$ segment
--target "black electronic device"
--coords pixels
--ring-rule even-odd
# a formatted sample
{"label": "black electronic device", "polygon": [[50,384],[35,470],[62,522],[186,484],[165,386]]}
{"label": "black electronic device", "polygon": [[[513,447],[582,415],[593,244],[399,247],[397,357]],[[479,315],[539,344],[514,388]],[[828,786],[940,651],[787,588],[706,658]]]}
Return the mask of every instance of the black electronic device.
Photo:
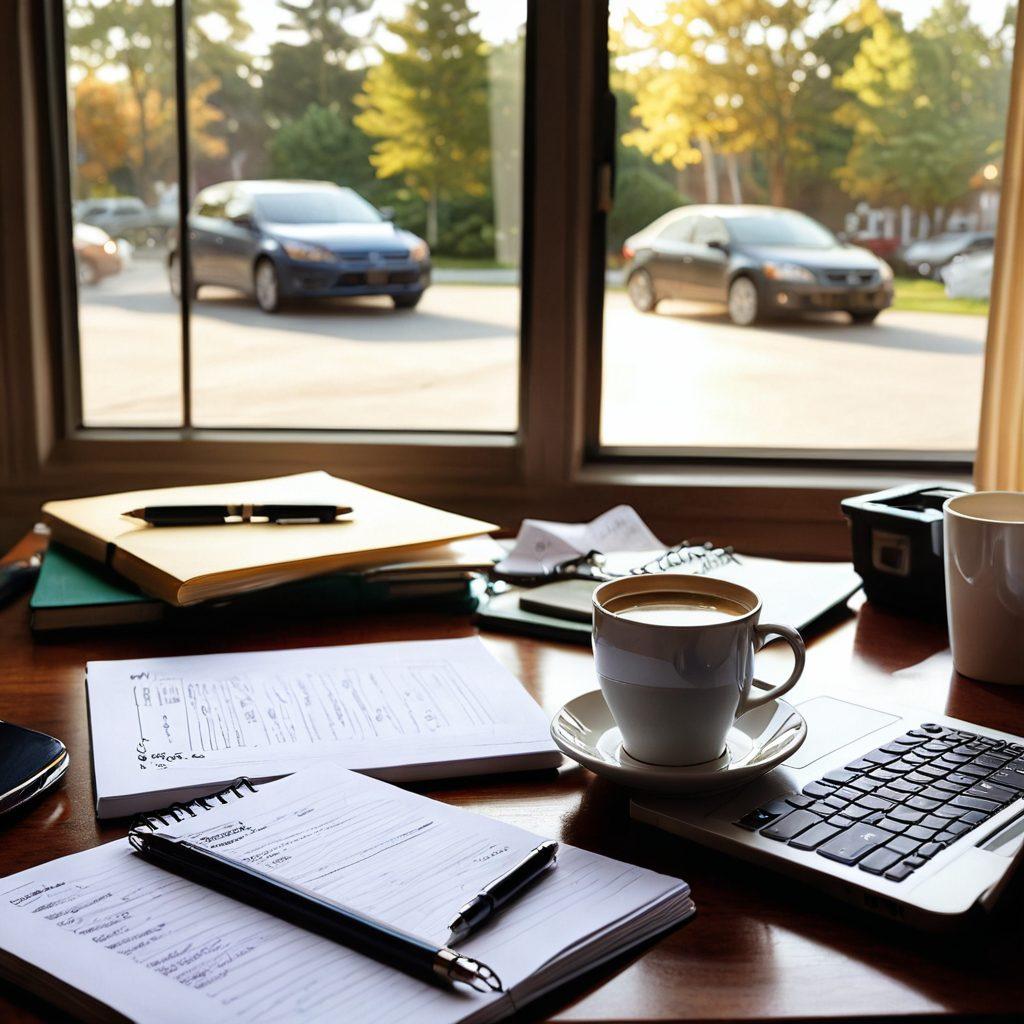
{"label": "black electronic device", "polygon": [[70,759],[64,744],[54,737],[0,720],[0,822],[6,813],[13,811],[56,786],[66,773]]}
{"label": "black electronic device", "polygon": [[843,500],[840,507],[850,521],[854,568],[864,581],[864,589],[870,601],[906,612],[934,618],[945,616],[945,594],[943,556],[943,505],[950,498],[972,490],[968,485],[944,482],[906,485]]}

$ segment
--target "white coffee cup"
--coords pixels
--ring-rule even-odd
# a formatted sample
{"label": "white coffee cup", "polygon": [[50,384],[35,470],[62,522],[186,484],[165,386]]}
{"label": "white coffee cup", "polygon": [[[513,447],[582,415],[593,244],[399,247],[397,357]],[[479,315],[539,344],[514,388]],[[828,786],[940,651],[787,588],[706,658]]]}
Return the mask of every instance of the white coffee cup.
{"label": "white coffee cup", "polygon": [[961,675],[988,682],[1024,685],[1024,493],[987,491],[960,495],[944,502],[945,579],[949,630],[954,666]]}
{"label": "white coffee cup", "polygon": [[[593,650],[602,693],[621,732],[625,751],[635,759],[656,765],[683,766],[715,761],[725,753],[725,739],[737,715],[781,696],[794,686],[804,669],[805,647],[797,631],[787,626],[759,623],[762,603],[755,593],[744,587],[710,577],[670,574],[622,578],[598,586],[593,596]],[[773,635],[785,639],[794,651],[795,667],[787,680],[776,687],[752,690],[755,652]]]}

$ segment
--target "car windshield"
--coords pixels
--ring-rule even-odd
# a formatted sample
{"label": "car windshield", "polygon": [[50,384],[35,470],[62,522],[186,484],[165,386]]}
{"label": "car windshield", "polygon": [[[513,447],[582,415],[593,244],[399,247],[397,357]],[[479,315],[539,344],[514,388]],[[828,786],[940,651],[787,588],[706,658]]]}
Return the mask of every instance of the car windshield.
{"label": "car windshield", "polygon": [[824,227],[808,217],[795,213],[775,213],[746,216],[731,217],[726,221],[730,235],[736,243],[751,245],[779,246],[826,249],[835,247],[838,243],[834,235]]}
{"label": "car windshield", "polygon": [[340,189],[336,191],[321,190],[304,192],[264,194],[256,198],[256,209],[261,219],[272,223],[289,224],[379,223],[383,219],[375,208],[353,192]]}

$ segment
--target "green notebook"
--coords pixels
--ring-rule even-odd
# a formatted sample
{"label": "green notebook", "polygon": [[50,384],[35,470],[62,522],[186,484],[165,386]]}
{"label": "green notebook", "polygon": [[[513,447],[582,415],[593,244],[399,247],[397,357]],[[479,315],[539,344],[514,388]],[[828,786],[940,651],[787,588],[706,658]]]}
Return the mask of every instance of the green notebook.
{"label": "green notebook", "polygon": [[102,625],[117,625],[155,621],[163,618],[167,606],[162,602],[144,594],[132,584],[88,558],[58,544],[51,543],[43,559],[34,591],[30,601],[31,627],[35,632]]}
{"label": "green notebook", "polygon": [[413,574],[393,581],[352,573],[333,573],[189,609],[176,608],[145,594],[124,578],[60,544],[51,543],[43,560],[30,605],[32,630],[37,632],[143,623],[169,618],[187,619],[194,614],[206,615],[211,607],[223,615],[268,613],[278,618],[285,614],[343,613],[403,607],[442,607],[447,611],[473,611],[481,588],[478,575],[468,572]]}

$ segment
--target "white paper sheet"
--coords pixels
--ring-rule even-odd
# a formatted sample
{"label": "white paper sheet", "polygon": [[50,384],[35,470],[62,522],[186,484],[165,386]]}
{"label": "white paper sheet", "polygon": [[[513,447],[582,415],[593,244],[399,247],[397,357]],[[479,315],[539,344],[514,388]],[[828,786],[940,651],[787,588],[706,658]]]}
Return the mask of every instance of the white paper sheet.
{"label": "white paper sheet", "polygon": [[[444,991],[383,966],[350,950],[147,864],[120,841],[0,880],[0,946],[138,1021],[341,1021],[458,1021],[475,1014],[488,1017],[511,1012],[514,997],[481,995],[463,990]],[[167,829],[312,889],[441,945],[448,939],[446,925],[455,910],[486,883],[519,861],[541,838],[519,829],[325,764],[274,783]],[[607,934],[612,952],[641,939],[635,924],[642,911],[652,912],[650,930],[682,919],[691,911],[684,882],[563,845],[557,865],[495,922],[463,943],[459,950],[488,964],[513,989],[549,960],[583,941]]]}
{"label": "white paper sheet", "polygon": [[519,760],[533,767],[559,764],[559,755],[549,735],[547,717],[512,675],[491,656],[478,638],[89,663],[87,678],[98,808],[101,816],[136,813],[221,787],[241,775],[266,780],[327,760],[397,779],[426,778],[516,767]]}
{"label": "white paper sheet", "polygon": [[665,550],[663,546],[633,508],[626,505],[620,505],[604,513],[588,523],[564,523],[526,518],[522,524],[513,549],[497,566],[504,573],[535,575],[549,572],[560,563],[590,552]]}

